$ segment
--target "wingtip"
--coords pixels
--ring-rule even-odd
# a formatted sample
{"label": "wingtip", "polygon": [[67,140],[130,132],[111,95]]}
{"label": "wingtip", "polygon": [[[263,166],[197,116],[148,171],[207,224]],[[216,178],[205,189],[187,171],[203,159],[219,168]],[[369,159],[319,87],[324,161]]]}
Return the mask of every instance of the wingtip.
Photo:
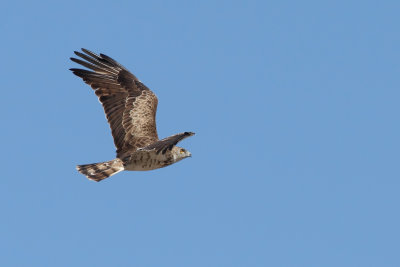
{"label": "wingtip", "polygon": [[192,136],[196,134],[193,132],[186,132],[183,134],[190,136]]}
{"label": "wingtip", "polygon": [[76,63],[81,64],[80,62],[82,62],[82,61],[76,58],[72,57],[70,57],[70,60]]}
{"label": "wingtip", "polygon": [[87,55],[92,56],[90,57],[95,57],[95,58],[99,56],[95,53],[87,49],[83,48],[81,48],[81,52],[82,51]]}

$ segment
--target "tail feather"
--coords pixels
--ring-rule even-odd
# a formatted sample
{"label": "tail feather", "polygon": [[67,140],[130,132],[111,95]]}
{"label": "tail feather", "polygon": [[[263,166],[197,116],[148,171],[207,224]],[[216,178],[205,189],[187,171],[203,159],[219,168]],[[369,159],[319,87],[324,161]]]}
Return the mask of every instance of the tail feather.
{"label": "tail feather", "polygon": [[84,175],[89,179],[98,182],[111,176],[119,172],[124,170],[123,162],[118,158],[113,160],[105,162],[91,164],[81,165],[77,165],[77,170]]}

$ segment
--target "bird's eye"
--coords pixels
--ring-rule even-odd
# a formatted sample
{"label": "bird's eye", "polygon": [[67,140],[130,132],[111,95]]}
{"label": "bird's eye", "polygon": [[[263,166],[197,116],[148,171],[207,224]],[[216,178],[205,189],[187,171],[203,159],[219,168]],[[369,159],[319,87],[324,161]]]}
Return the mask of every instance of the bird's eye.
{"label": "bird's eye", "polygon": [[182,154],[186,151],[183,149],[181,149],[180,152]]}

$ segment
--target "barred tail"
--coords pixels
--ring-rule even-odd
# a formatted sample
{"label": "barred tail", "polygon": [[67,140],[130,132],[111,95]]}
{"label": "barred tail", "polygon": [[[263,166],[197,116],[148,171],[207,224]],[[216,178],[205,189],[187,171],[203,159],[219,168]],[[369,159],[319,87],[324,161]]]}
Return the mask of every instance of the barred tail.
{"label": "barred tail", "polygon": [[77,165],[77,170],[84,175],[89,179],[98,182],[111,176],[119,172],[124,170],[123,162],[118,158],[113,160],[105,162],[99,163],[90,164],[82,165]]}

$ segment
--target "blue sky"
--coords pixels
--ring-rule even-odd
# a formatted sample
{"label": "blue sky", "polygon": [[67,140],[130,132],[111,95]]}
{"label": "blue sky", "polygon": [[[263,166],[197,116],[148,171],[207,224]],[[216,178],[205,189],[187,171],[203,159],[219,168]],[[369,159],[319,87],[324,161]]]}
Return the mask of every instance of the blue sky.
{"label": "blue sky", "polygon": [[[0,132],[2,172],[0,183],[0,266],[308,266],[400,266],[399,163],[400,36],[399,1],[128,1],[122,2],[38,1],[10,1],[0,5],[2,95],[1,100],[2,127]],[[115,156],[112,138],[101,107],[91,89],[67,69],[77,66],[68,59],[81,47],[111,56],[129,69],[159,96],[157,117],[159,136],[164,137],[183,131],[194,131],[197,135],[180,143],[193,153],[193,157],[166,168],[149,172],[124,172],[100,183],[89,181],[75,170],[75,165],[110,160]]]}

